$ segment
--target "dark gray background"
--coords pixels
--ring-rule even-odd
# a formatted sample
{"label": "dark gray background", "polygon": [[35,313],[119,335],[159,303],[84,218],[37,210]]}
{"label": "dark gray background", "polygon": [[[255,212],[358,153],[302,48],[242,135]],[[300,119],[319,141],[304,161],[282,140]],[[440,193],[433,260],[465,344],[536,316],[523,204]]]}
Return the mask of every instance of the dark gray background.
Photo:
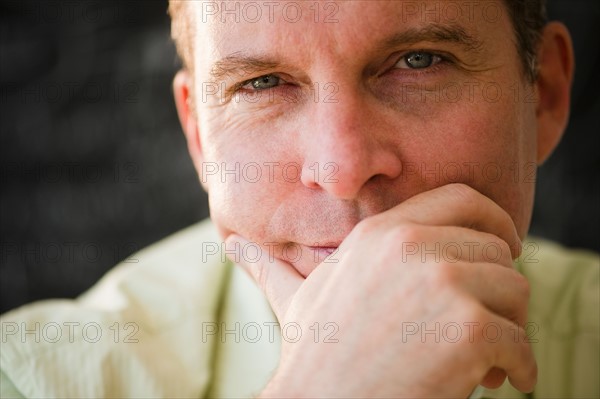
{"label": "dark gray background", "polygon": [[[1,156],[0,233],[0,313],[33,300],[55,297],[74,297],[89,287],[111,267],[138,249],[208,216],[206,197],[199,186],[177,119],[170,88],[172,78],[179,65],[170,38],[166,1],[43,1],[37,2],[16,0],[0,2],[0,152]],[[600,113],[598,90],[600,5],[595,1],[551,1],[550,17],[565,21],[573,33],[578,62],[570,126],[561,146],[540,170],[532,233],[557,240],[568,246],[600,250],[599,230],[600,170],[598,117]]]}

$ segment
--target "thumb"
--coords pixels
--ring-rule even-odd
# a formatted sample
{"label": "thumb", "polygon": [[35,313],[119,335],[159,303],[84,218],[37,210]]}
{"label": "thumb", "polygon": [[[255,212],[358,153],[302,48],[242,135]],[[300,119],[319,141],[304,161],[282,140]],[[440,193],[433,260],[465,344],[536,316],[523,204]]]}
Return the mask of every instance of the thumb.
{"label": "thumb", "polygon": [[298,273],[294,267],[288,263],[275,258],[270,252],[256,243],[251,243],[239,235],[233,234],[226,238],[225,244],[227,252],[234,251],[234,256],[230,258],[244,269],[254,280],[263,292],[267,298],[280,323],[284,321],[285,314],[295,294],[304,280],[304,277]]}

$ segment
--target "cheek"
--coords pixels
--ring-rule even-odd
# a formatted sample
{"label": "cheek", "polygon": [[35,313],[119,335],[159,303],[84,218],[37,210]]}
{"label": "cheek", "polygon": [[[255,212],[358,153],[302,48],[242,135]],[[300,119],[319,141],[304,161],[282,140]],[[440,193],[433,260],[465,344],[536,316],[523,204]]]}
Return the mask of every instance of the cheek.
{"label": "cheek", "polygon": [[455,182],[467,184],[492,199],[510,214],[520,234],[524,235],[528,228],[534,192],[536,166],[535,159],[535,114],[532,108],[514,102],[510,96],[505,96],[496,102],[486,101],[439,105],[434,117],[423,122],[418,131],[427,132],[427,136],[404,144],[405,152],[403,162],[405,170],[413,171],[421,191]]}
{"label": "cheek", "polygon": [[294,160],[297,155],[287,150],[287,134],[275,123],[270,123],[262,118],[239,114],[229,118],[226,112],[219,114],[214,112],[220,116],[206,119],[202,129],[208,133],[202,136],[205,172],[200,174],[208,190],[211,217],[224,235],[234,232],[244,235],[247,239],[257,242],[266,242],[270,240],[271,222],[279,207],[288,202],[293,193],[294,183],[299,181],[300,164]]}

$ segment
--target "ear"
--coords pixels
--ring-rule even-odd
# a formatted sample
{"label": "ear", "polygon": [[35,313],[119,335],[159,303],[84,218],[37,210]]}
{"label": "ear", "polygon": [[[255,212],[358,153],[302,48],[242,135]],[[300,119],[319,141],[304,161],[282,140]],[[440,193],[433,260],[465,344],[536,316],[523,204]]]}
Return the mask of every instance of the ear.
{"label": "ear", "polygon": [[180,70],[176,75],[174,79],[173,86],[174,98],[179,118],[184,134],[186,138],[189,152],[197,172],[201,173],[202,168],[203,156],[196,111],[193,107],[194,103],[192,100],[193,86],[190,74],[185,70]]}
{"label": "ear", "polygon": [[539,99],[536,112],[538,126],[537,145],[537,158],[538,164],[543,163],[549,156],[558,144],[568,123],[570,103],[570,92],[574,69],[574,57],[572,44],[568,29],[560,22],[550,22],[544,29],[538,54],[539,72],[536,83]]}

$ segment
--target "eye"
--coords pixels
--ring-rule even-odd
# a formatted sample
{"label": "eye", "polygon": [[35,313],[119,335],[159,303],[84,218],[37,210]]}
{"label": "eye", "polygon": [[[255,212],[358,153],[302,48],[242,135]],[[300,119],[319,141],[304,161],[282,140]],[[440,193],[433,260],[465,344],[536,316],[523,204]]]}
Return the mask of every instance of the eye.
{"label": "eye", "polygon": [[420,52],[412,52],[405,55],[397,62],[395,66],[400,69],[424,69],[432,66],[437,64],[442,61],[442,57],[431,53],[419,51]]}
{"label": "eye", "polygon": [[278,86],[282,80],[280,78],[274,75],[265,75],[244,82],[241,86],[241,88],[249,90],[255,90],[257,91],[269,89]]}

